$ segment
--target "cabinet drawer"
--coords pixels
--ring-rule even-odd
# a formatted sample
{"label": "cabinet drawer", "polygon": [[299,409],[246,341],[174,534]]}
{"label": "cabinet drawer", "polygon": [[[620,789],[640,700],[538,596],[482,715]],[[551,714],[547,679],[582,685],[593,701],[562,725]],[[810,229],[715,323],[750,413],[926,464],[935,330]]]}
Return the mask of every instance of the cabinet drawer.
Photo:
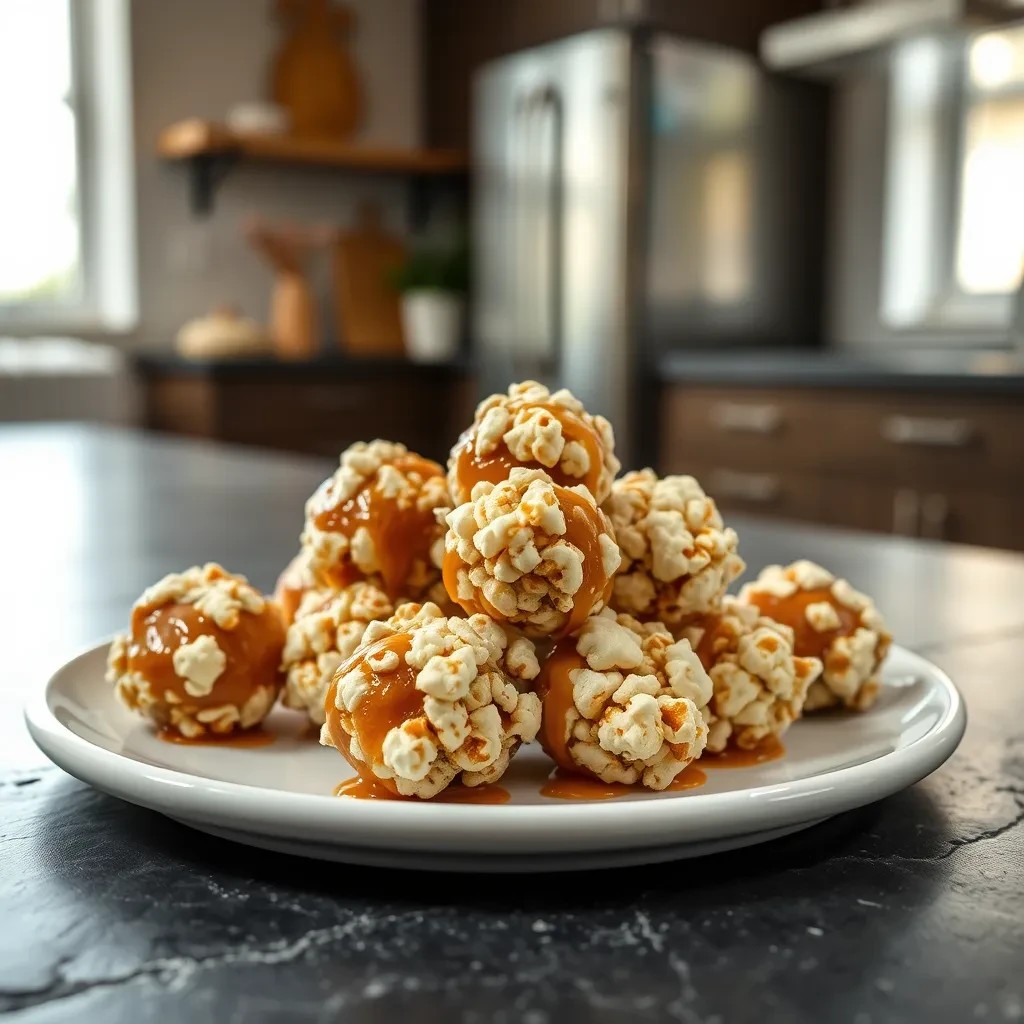
{"label": "cabinet drawer", "polygon": [[781,467],[815,469],[827,458],[828,440],[821,430],[827,407],[815,393],[735,389],[688,388],[676,386],[666,389],[663,399],[661,433],[661,462],[667,471],[686,472],[685,466],[692,457],[715,464],[725,464],[758,471]]}
{"label": "cabinet drawer", "polygon": [[1024,403],[1003,399],[983,402],[973,398],[902,393],[871,393],[847,390],[807,391],[684,388],[677,386],[666,390],[662,421],[662,464],[682,464],[690,451],[702,459],[759,471],[779,467],[933,487],[978,487],[989,490],[1024,490]]}
{"label": "cabinet drawer", "polygon": [[724,513],[735,511],[776,517],[816,521],[821,517],[820,484],[814,477],[790,472],[742,470],[727,466],[697,462],[675,471],[694,475]]}
{"label": "cabinet drawer", "polygon": [[983,403],[971,399],[913,395],[850,396],[835,403],[830,435],[835,463],[842,471],[896,481],[942,487],[971,485],[985,489],[1024,488],[1024,407],[1009,402]]}

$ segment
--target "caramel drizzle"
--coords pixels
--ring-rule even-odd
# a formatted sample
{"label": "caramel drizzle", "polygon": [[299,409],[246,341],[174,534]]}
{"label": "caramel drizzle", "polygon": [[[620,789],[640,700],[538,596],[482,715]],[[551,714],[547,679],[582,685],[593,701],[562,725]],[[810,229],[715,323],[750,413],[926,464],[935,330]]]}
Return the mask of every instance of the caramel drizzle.
{"label": "caramel drizzle", "polygon": [[[321,512],[314,518],[314,525],[320,530],[342,534],[351,539],[361,527],[367,530],[374,543],[384,589],[393,600],[402,596],[414,564],[418,558],[429,564],[429,552],[438,530],[433,508],[420,510],[414,501],[401,506],[397,500],[382,496],[375,475],[357,492],[339,505]],[[396,459],[390,464],[405,475],[416,474],[424,479],[444,475],[441,465],[409,453]],[[365,577],[349,559],[327,574],[336,586],[345,586]]]}
{"label": "caramel drizzle", "polygon": [[[757,606],[762,614],[794,629],[794,654],[800,657],[815,657],[822,659],[837,637],[851,635],[860,624],[860,613],[836,601],[829,588],[817,588],[812,590],[799,590],[785,598],[763,592],[754,592],[750,597],[751,603]],[[837,629],[821,632],[815,631],[806,618],[805,611],[810,604],[828,602],[836,611],[841,623]]]}
{"label": "caramel drizzle", "polygon": [[[260,615],[242,615],[236,627],[230,630],[221,629],[191,604],[173,603],[155,609],[140,607],[133,612],[127,662],[128,671],[138,673],[148,681],[153,697],[164,702],[166,692],[174,693],[183,707],[192,709],[228,705],[241,708],[258,687],[278,688],[282,682],[279,666],[284,637],[284,627],[279,608],[269,601]],[[224,670],[216,680],[209,695],[195,698],[184,690],[184,680],[174,672],[173,653],[179,647],[192,642],[202,635],[212,635],[227,658]]]}

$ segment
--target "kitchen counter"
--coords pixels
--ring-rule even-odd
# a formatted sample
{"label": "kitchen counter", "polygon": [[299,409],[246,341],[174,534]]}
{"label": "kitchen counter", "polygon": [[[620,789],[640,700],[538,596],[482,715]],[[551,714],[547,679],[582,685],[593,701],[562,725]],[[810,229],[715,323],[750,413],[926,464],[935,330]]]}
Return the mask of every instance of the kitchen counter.
{"label": "kitchen counter", "polygon": [[168,375],[223,377],[242,375],[271,377],[277,379],[315,375],[326,379],[337,378],[358,380],[383,374],[396,377],[425,375],[432,378],[467,375],[470,371],[468,361],[459,359],[446,362],[422,363],[399,357],[352,357],[340,353],[304,359],[287,360],[269,356],[244,356],[229,358],[192,359],[170,352],[138,353],[133,360],[142,374],[158,373]]}
{"label": "kitchen counter", "polygon": [[965,695],[971,720],[961,749],[941,771],[897,796],[769,845],[694,861],[568,877],[418,875],[302,861],[222,842],[96,792],[48,764],[28,740],[17,709],[55,661],[123,625],[134,596],[163,573],[214,557],[267,588],[296,548],[304,499],[329,469],[328,461],[94,428],[49,427],[0,430],[5,528],[0,537],[3,670],[0,685],[0,1011],[25,1024],[73,1020],[79,1024],[377,1021],[551,1022],[771,1022],[1014,1021],[1024,1015],[1024,738],[1024,558],[1005,553],[737,519],[743,553],[752,566],[805,555],[825,562],[877,597],[900,642],[929,656],[950,673]]}
{"label": "kitchen counter", "polygon": [[737,350],[715,352],[676,351],[657,356],[654,366],[655,377],[661,382],[732,386],[879,389],[915,391],[953,391],[961,393],[1024,395],[1024,359],[1005,352],[981,352],[974,354],[912,350],[900,353],[878,354],[815,349],[797,350]]}

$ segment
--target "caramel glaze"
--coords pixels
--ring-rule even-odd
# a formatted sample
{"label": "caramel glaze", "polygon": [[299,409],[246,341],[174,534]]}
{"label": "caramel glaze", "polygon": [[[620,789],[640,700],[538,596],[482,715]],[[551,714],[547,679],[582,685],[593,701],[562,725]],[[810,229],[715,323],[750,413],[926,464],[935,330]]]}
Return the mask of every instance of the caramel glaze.
{"label": "caramel glaze", "polygon": [[568,637],[558,643],[544,664],[537,687],[542,699],[542,722],[538,737],[541,746],[561,770],[572,775],[578,775],[579,769],[571,758],[568,747],[567,715],[574,709],[573,694],[573,684],[569,674],[574,670],[587,667],[584,658],[576,651],[574,638]]}
{"label": "caramel glaze", "polygon": [[[381,494],[374,477],[357,493],[336,507],[324,510],[314,519],[314,525],[322,531],[341,533],[351,539],[360,528],[367,529],[374,543],[384,589],[394,601],[403,594],[415,562],[419,560],[429,565],[431,546],[437,535],[438,529],[432,508],[421,510],[413,502],[403,507],[394,499]],[[415,474],[424,479],[443,475],[443,468],[439,464],[410,453],[394,460],[391,465],[405,475]],[[343,587],[366,577],[351,561],[347,559],[329,573],[330,582],[338,587]]]}
{"label": "caramel glaze", "polygon": [[780,759],[785,755],[785,747],[779,739],[771,737],[751,749],[728,747],[723,752],[716,754],[706,752],[700,759],[701,766],[708,769],[749,767]]}
{"label": "caramel glaze", "polygon": [[558,405],[547,403],[512,402],[506,407],[514,414],[524,408],[542,410],[562,424],[562,434],[568,444],[574,441],[581,444],[589,455],[590,465],[584,477],[573,477],[562,470],[561,465],[547,466],[537,461],[520,461],[513,456],[504,441],[500,441],[493,451],[483,456],[477,456],[475,449],[477,423],[462,434],[453,449],[455,480],[462,496],[468,496],[477,482],[485,481],[497,484],[507,478],[511,469],[518,467],[544,470],[556,484],[564,486],[584,484],[595,494],[603,469],[603,450],[600,436],[580,416]]}
{"label": "caramel glaze", "polygon": [[[133,613],[127,667],[129,672],[138,672],[148,681],[153,695],[163,703],[167,692],[175,694],[181,707],[194,710],[229,705],[241,708],[258,687],[267,687],[278,691],[284,680],[279,670],[284,640],[285,628],[277,605],[268,601],[260,615],[241,612],[235,629],[223,629],[196,609],[192,604],[174,603],[155,608],[137,607]],[[174,672],[173,651],[203,635],[213,636],[226,657],[226,666],[208,695],[199,697],[188,694],[184,688],[184,680]]]}
{"label": "caramel glaze", "polygon": [[[794,654],[801,657],[813,657],[824,659],[835,638],[852,635],[860,624],[860,613],[836,601],[828,588],[818,588],[811,590],[799,590],[783,598],[763,592],[751,593],[749,600],[766,616],[793,629],[795,635]],[[806,618],[805,610],[810,604],[828,602],[836,611],[841,623],[838,629],[821,632],[815,631]]]}
{"label": "caramel glaze", "polygon": [[[541,795],[549,798],[567,800],[598,800],[620,798],[646,792],[645,788],[639,785],[629,785],[618,783],[605,783],[598,779],[570,773],[561,768],[556,768],[540,790]],[[663,792],[679,792],[700,787],[706,783],[708,777],[701,769],[692,764],[684,769]]]}
{"label": "caramel glaze", "polygon": [[261,726],[257,726],[250,729],[223,734],[208,733],[198,737],[186,737],[173,727],[165,727],[158,731],[157,736],[162,741],[179,745],[196,746],[214,746],[244,749],[265,747],[275,742],[276,737]]}
{"label": "caramel glaze", "polygon": [[[601,600],[607,601],[612,592],[613,580],[605,575],[599,538],[602,532],[612,532],[603,513],[582,496],[560,485],[556,490],[559,504],[566,522],[566,530],[563,538],[583,553],[583,580],[573,599],[573,609],[566,618],[563,626],[553,634],[557,637],[563,636],[579,628]],[[458,592],[458,571],[465,566],[455,549],[445,553],[442,565],[443,582],[448,593],[454,599]],[[483,613],[498,621],[506,621],[505,617],[489,603],[479,588],[475,588],[472,598],[456,600],[467,614]]]}
{"label": "caramel glaze", "polygon": [[511,795],[505,788],[493,784],[476,787],[468,787],[455,783],[427,801],[421,801],[414,797],[401,796],[380,784],[381,780],[370,782],[360,776],[340,783],[333,791],[333,795],[358,799],[440,803],[471,804],[503,804],[509,802]]}
{"label": "caramel glaze", "polygon": [[[399,796],[393,780],[379,779],[373,772],[369,764],[381,762],[383,743],[389,731],[409,720],[423,717],[423,693],[415,689],[416,671],[406,663],[405,656],[411,648],[412,636],[406,632],[383,638],[360,650],[338,669],[325,699],[326,720],[332,742],[357,772],[367,785],[385,789],[395,796]],[[366,678],[369,691],[350,716],[350,725],[366,758],[366,763],[350,756],[350,735],[342,725],[343,711],[336,707],[337,681],[357,667],[361,667]],[[386,651],[393,651],[399,655],[400,664],[393,672],[377,673],[370,668],[367,659]]]}

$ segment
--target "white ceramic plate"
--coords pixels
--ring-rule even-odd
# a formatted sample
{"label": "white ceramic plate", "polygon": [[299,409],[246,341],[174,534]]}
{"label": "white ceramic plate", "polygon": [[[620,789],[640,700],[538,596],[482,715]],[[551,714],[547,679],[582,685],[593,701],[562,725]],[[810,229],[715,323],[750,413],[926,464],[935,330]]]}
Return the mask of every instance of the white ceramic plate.
{"label": "white ceramic plate", "polygon": [[913,784],[941,765],[955,749],[965,729],[964,703],[948,678],[926,660],[897,646],[890,655],[879,702],[869,713],[826,715],[799,722],[785,736],[786,757],[752,767],[707,769],[708,782],[698,789],[668,794],[646,793],[603,801],[566,801],[542,797],[539,791],[551,765],[536,745],[521,750],[501,784],[513,794],[505,805],[467,805],[353,800],[331,796],[334,786],[353,773],[338,754],[311,740],[303,716],[278,708],[267,722],[277,741],[260,748],[182,746],[159,741],[145,723],[122,707],[104,680],[105,644],[84,653],[60,668],[25,710],[35,743],[61,768],[101,790],[162,813],[195,828],[250,845],[317,858],[377,865],[460,871],[565,870],[667,861],[755,844],[805,828],[835,814],[873,802]]}

